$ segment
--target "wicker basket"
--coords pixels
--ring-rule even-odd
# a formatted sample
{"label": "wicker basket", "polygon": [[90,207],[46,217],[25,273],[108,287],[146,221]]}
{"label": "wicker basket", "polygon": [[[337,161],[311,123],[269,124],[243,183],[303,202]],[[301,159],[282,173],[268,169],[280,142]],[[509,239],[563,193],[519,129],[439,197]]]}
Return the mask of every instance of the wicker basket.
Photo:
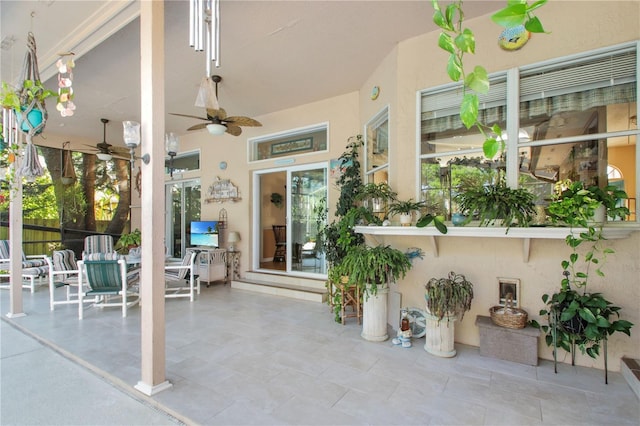
{"label": "wicker basket", "polygon": [[528,317],[527,312],[521,309],[512,307],[513,303],[511,292],[506,297],[506,301],[505,306],[495,306],[489,309],[491,321],[497,326],[515,329],[519,329],[523,328],[527,325]]}

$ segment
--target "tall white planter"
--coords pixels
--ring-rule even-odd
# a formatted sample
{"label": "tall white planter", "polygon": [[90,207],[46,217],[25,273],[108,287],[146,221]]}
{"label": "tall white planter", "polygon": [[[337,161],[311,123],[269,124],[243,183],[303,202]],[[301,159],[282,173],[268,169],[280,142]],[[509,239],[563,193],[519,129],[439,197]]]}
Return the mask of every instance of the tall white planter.
{"label": "tall white planter", "polygon": [[387,326],[387,305],[389,288],[386,284],[377,286],[377,294],[373,296],[370,292],[368,298],[366,293],[363,298],[363,324],[361,337],[369,341],[384,341],[388,339]]}
{"label": "tall white planter", "polygon": [[456,351],[454,347],[455,324],[456,316],[445,317],[439,322],[437,317],[427,312],[425,314],[426,327],[425,342],[424,349],[431,354],[441,357],[453,357],[456,355]]}

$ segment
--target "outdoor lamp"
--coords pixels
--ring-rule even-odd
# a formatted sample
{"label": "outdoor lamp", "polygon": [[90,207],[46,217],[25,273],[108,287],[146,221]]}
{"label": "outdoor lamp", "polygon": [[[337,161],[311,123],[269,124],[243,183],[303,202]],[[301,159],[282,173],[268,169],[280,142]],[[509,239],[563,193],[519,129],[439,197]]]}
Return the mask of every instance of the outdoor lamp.
{"label": "outdoor lamp", "polygon": [[170,176],[173,177],[173,170],[174,172],[173,163],[174,158],[179,150],[179,141],[178,137],[175,133],[171,132],[166,134],[165,139],[165,147],[166,151],[170,158],[169,169],[170,167]]}
{"label": "outdoor lamp", "polygon": [[[135,161],[134,150],[139,146],[141,141],[140,132],[140,123],[133,121],[123,121],[123,126],[124,130],[123,133],[124,141],[126,145],[130,150],[131,160],[132,164]],[[144,164],[149,164],[150,159],[149,154],[144,154],[141,158]]]}

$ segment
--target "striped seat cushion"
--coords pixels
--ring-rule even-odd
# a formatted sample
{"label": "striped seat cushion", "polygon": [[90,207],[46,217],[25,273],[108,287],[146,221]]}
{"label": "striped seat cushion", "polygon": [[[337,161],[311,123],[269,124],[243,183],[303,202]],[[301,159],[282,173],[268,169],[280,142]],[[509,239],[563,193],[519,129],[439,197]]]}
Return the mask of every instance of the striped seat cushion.
{"label": "striped seat cushion", "polygon": [[106,261],[124,259],[124,256],[116,252],[102,252],[100,253],[88,253],[84,255],[84,260],[89,261]]}

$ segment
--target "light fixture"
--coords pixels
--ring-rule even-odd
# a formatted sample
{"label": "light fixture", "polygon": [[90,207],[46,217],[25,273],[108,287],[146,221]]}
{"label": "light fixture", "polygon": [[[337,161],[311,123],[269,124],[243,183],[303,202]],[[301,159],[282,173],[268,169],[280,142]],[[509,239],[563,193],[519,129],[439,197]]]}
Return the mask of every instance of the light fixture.
{"label": "light fixture", "polygon": [[206,76],[211,75],[211,61],[215,62],[215,67],[220,67],[220,7],[219,0],[191,0],[189,9],[190,13],[189,26],[189,44],[197,51],[205,50],[206,56]]}
{"label": "light fixture", "polygon": [[[125,144],[130,150],[131,162],[132,164],[136,158],[134,154],[134,150],[139,146],[141,141],[140,132],[140,123],[133,121],[123,121],[123,136]],[[141,158],[144,164],[149,164],[150,158],[149,154],[144,154]]]}
{"label": "light fixture", "polygon": [[172,132],[166,134],[165,139],[165,147],[166,151],[170,158],[169,169],[170,167],[170,173],[171,179],[173,176],[173,170],[174,172],[173,163],[174,158],[179,150],[179,140],[176,134]]}
{"label": "light fixture", "polygon": [[227,129],[227,127],[221,124],[217,123],[211,123],[213,124],[208,124],[206,127],[209,133],[213,135],[221,135],[225,133]]}
{"label": "light fixture", "polygon": [[112,159],[112,155],[108,153],[103,152],[100,152],[96,153],[96,155],[99,160],[105,161],[109,161]]}
{"label": "light fixture", "polygon": [[63,142],[62,161],[62,169],[61,180],[63,185],[69,185],[73,183],[77,178],[74,168],[72,158],[72,153],[70,149],[64,149],[70,145],[70,141]]}
{"label": "light fixture", "polygon": [[238,232],[234,231],[230,231],[228,235],[229,249],[229,251],[233,252],[236,251],[234,245],[234,243],[236,243],[240,241],[240,237]]}

